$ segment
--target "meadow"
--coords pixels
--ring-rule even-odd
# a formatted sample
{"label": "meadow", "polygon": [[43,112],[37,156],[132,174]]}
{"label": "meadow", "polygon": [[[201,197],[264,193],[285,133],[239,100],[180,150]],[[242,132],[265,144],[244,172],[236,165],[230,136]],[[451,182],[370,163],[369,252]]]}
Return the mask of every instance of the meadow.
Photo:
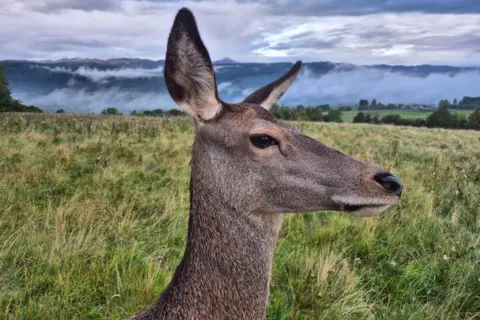
{"label": "meadow", "polygon": [[[193,121],[189,118],[164,118],[52,114],[0,114],[0,319],[123,319],[143,309],[155,300],[167,284],[183,254],[187,227],[189,200],[190,151],[194,135]],[[480,319],[480,132],[379,125],[294,122],[299,130],[360,160],[377,163],[401,178],[405,188],[401,202],[377,218],[355,218],[339,212],[323,212],[301,215],[286,215],[275,252],[267,319]]]}
{"label": "meadow", "polygon": [[[397,114],[403,118],[412,119],[425,119],[433,112],[431,111],[409,110],[377,110],[373,111],[366,111],[372,115],[378,115],[379,119],[386,115]],[[354,117],[356,116],[359,111],[355,110],[356,111],[344,111],[342,114],[343,122],[350,123],[348,122],[353,122]],[[451,109],[450,111],[453,113],[463,114],[467,117],[474,110],[467,110]]]}

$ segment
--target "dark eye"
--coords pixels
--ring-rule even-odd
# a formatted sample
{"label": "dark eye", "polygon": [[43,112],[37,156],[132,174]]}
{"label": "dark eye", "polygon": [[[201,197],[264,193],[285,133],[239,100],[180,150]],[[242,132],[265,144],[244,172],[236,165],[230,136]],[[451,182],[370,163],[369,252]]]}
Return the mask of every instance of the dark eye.
{"label": "dark eye", "polygon": [[278,144],[277,143],[277,141],[273,138],[271,136],[264,134],[260,134],[262,135],[255,135],[250,137],[252,144],[259,148],[266,148],[270,146]]}

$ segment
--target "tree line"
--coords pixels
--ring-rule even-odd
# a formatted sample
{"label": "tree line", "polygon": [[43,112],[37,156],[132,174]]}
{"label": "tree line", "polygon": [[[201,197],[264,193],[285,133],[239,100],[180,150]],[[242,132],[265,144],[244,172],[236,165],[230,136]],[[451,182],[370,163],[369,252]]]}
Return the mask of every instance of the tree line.
{"label": "tree line", "polygon": [[285,120],[290,121],[310,121],[317,122],[321,121],[328,122],[343,122],[343,111],[350,111],[354,109],[351,107],[345,107],[331,108],[327,103],[326,105],[310,106],[299,105],[295,107],[275,105],[271,110],[277,119]]}
{"label": "tree line", "polygon": [[463,114],[455,113],[450,112],[447,106],[441,106],[433,112],[425,119],[413,119],[403,118],[397,114],[392,114],[386,115],[380,118],[376,115],[366,112],[360,112],[354,117],[353,122],[356,123],[385,124],[401,125],[419,127],[436,128],[459,129],[469,129],[480,130],[480,107],[477,109],[467,117]]}
{"label": "tree line", "polygon": [[[134,110],[130,112],[131,117],[132,116],[143,117],[161,117],[178,116],[182,116],[186,115],[186,113],[180,110],[176,109],[165,110],[161,109],[155,109],[153,110],[148,110],[140,111]],[[124,114],[117,109],[115,108],[107,108],[103,110],[102,109],[101,114],[106,115],[122,115]]]}
{"label": "tree line", "polygon": [[[299,105],[296,107],[281,106],[275,105],[271,110],[277,119],[295,121],[312,121],[317,122],[321,121],[328,122],[342,122],[343,115],[343,111],[351,111],[352,107],[346,107],[332,108],[328,105],[308,106]],[[183,116],[187,114],[181,110],[175,109],[166,110],[160,109],[156,109],[152,110],[148,110],[140,111],[134,110],[130,112],[130,116],[134,116],[143,117],[141,116],[156,117]],[[117,108],[107,108],[101,111],[101,114],[108,115],[124,115]]]}
{"label": "tree line", "polygon": [[[435,107],[422,104],[396,104],[392,103],[384,104],[374,99],[370,102],[366,99],[360,99],[358,105],[358,110],[362,111],[383,110],[391,110],[414,109],[432,109]],[[475,109],[480,108],[480,97],[471,97],[465,96],[459,102],[456,98],[451,102],[447,99],[441,99],[438,104],[438,107],[444,107],[452,109],[471,110]]]}
{"label": "tree line", "polygon": [[[380,118],[376,115],[362,112],[368,110],[401,109],[405,105],[398,105],[392,104],[384,105],[373,99],[371,103],[365,99],[359,100],[359,108],[360,112],[354,118],[353,123],[359,123],[388,124],[435,128],[468,129],[480,130],[480,97],[464,97],[458,102],[455,98],[452,103],[447,98],[440,101],[437,109],[425,119],[412,119],[404,118],[396,114],[386,115]],[[295,121],[306,121],[343,122],[343,111],[353,111],[352,106],[343,106],[335,108],[331,108],[327,103],[323,105],[311,106],[298,105],[295,107],[275,105],[271,110],[277,119]],[[6,78],[5,64],[0,64],[0,112],[36,112],[40,113],[44,111],[38,107],[25,105],[20,101],[12,98],[7,77]],[[180,116],[187,115],[183,111],[176,109],[165,110],[161,109],[139,111],[133,110],[129,115],[134,116],[165,117],[174,116]],[[476,109],[468,118],[464,115],[450,112],[448,108],[463,109]],[[105,115],[123,115],[117,108],[106,108],[100,112]],[[64,109],[59,109],[56,113],[65,113]]]}

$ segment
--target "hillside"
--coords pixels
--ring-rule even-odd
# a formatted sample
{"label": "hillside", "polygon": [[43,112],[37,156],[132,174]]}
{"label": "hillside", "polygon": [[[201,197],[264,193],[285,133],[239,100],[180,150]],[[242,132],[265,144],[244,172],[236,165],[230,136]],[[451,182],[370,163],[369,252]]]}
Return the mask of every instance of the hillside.
{"label": "hillside", "polygon": [[[27,104],[38,106],[50,112],[59,108],[66,110],[85,113],[98,112],[107,107],[115,107],[124,112],[158,108],[167,109],[176,107],[167,93],[163,79],[163,60],[133,59],[124,58],[103,60],[97,59],[74,58],[55,61],[7,61],[7,74],[13,96]],[[435,105],[442,99],[460,99],[465,96],[479,96],[480,69],[428,65],[414,66],[384,65],[358,66],[349,64],[326,62],[313,62],[304,64],[301,75],[282,99],[281,103],[292,104],[321,104],[350,105],[357,104],[360,99],[377,100],[384,103],[413,103]],[[291,67],[291,62],[277,63],[238,63],[228,58],[214,62],[219,92],[222,98],[227,101],[238,102],[259,87],[279,77]]]}

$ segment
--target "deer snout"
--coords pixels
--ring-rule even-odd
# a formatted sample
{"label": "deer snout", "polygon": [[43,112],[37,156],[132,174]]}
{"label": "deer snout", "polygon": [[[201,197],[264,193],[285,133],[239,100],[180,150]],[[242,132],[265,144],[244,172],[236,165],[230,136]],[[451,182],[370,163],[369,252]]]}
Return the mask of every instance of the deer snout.
{"label": "deer snout", "polygon": [[400,180],[400,179],[388,172],[384,173],[382,173],[375,175],[374,179],[387,190],[387,191],[392,193],[399,197],[401,197],[403,189],[403,186]]}

